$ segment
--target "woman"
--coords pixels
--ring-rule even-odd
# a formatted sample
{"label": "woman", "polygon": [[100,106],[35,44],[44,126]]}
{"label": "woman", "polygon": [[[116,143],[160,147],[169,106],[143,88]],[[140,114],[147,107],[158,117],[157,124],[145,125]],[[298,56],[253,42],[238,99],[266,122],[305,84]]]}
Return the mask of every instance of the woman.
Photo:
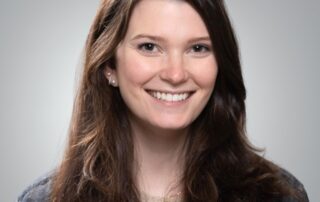
{"label": "woman", "polygon": [[205,201],[309,201],[302,185],[292,175],[256,154],[257,150],[250,145],[245,135],[245,89],[242,77],[237,44],[223,2],[219,0],[139,0],[104,0],[101,4],[87,40],[85,60],[82,80],[75,103],[69,135],[69,142],[64,159],[59,168],[30,187],[20,196],[19,201],[110,201],[114,202],[163,201],[182,201],[186,202]]}

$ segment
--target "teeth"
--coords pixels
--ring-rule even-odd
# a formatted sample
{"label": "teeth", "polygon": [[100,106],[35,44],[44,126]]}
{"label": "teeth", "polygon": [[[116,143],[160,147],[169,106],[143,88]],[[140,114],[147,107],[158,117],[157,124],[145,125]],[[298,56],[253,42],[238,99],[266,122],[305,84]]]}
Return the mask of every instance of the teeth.
{"label": "teeth", "polygon": [[153,91],[149,93],[151,94],[149,95],[151,95],[156,98],[160,100],[171,102],[175,102],[182,101],[188,98],[190,94],[191,93],[182,93],[176,94],[160,92]]}

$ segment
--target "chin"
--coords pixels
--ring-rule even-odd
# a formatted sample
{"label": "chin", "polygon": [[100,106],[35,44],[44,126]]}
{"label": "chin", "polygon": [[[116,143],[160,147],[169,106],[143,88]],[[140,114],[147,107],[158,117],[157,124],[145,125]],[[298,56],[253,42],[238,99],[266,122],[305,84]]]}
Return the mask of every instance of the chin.
{"label": "chin", "polygon": [[177,123],[175,124],[171,122],[172,123],[165,123],[167,124],[161,123],[163,124],[157,124],[156,128],[158,128],[162,130],[177,131],[183,130],[187,128],[189,128],[187,127],[191,124],[181,123]]}

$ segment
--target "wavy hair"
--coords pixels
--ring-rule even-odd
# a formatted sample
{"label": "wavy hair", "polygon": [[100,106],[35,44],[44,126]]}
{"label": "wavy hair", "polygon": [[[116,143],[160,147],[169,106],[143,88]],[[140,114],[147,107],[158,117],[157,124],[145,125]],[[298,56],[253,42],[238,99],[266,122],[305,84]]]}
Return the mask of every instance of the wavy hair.
{"label": "wavy hair", "polygon": [[[102,0],[86,42],[84,67],[80,84],[75,100],[69,132],[69,139],[63,160],[54,177],[51,197],[53,201],[86,201],[139,202],[139,192],[135,184],[132,172],[134,147],[127,112],[127,108],[120,95],[118,88],[111,87],[105,77],[104,72],[106,67],[116,68],[115,53],[117,46],[125,36],[131,13],[138,0]],[[222,0],[186,0],[201,16],[209,32],[219,69],[214,90],[205,108],[196,120],[192,123],[187,145],[186,164],[182,181],[184,189],[184,202],[211,201],[258,201],[261,196],[266,200],[283,195],[295,195],[294,190],[290,189],[280,177],[280,171],[278,167],[256,154],[258,150],[251,146],[245,135],[245,104],[246,92],[242,76],[237,43],[232,27]]]}

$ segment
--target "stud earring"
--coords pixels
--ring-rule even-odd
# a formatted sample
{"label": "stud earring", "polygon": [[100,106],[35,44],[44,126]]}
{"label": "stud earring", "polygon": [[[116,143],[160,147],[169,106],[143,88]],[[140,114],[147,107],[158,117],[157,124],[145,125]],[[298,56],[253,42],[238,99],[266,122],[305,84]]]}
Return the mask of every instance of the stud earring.
{"label": "stud earring", "polygon": [[107,77],[109,85],[111,85],[115,87],[117,87],[117,83],[116,83],[115,79],[112,78],[112,76],[111,72],[108,72],[107,75]]}
{"label": "stud earring", "polygon": [[111,81],[111,85],[115,87],[117,87],[117,84],[115,80],[113,78]]}
{"label": "stud earring", "polygon": [[111,81],[110,83],[111,78],[111,72],[107,72],[107,78],[109,82],[110,85]]}

